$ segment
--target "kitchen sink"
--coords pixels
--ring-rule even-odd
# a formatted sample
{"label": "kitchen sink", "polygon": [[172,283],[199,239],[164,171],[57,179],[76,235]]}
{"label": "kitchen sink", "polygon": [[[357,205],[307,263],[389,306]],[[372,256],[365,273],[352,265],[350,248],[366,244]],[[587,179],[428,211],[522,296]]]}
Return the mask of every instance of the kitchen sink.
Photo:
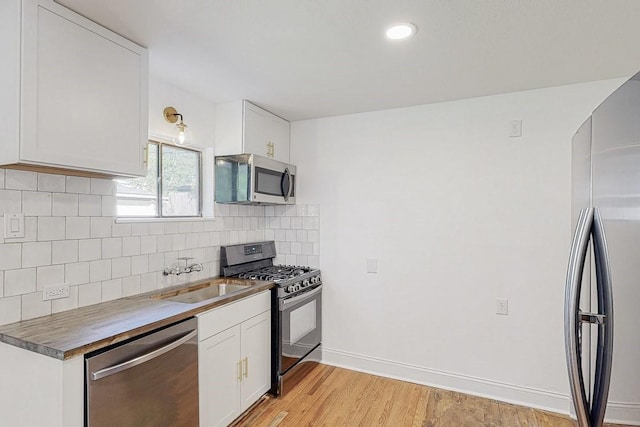
{"label": "kitchen sink", "polygon": [[192,304],[201,302],[212,299],[237,293],[245,290],[252,285],[244,285],[228,283],[210,283],[209,285],[194,287],[180,292],[176,294],[171,294],[164,296],[160,296],[161,299],[176,302]]}

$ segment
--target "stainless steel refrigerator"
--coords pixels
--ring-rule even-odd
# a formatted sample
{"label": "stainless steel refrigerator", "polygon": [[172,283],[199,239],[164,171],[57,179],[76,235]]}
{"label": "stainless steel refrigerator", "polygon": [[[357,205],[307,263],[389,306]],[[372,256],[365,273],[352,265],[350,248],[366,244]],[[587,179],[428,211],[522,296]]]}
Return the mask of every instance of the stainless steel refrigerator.
{"label": "stainless steel refrigerator", "polygon": [[572,140],[572,217],[574,229],[565,290],[564,322],[566,359],[575,415],[580,426],[602,426],[603,420],[632,425],[640,425],[640,72],[607,97],[579,129]]}

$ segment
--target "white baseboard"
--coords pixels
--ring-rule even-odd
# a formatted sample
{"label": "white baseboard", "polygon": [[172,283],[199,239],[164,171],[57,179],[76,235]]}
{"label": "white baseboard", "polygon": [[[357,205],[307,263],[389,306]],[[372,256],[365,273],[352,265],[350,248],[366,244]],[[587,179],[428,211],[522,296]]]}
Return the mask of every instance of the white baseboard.
{"label": "white baseboard", "polygon": [[[497,400],[509,403],[526,406],[562,414],[569,415],[569,411],[571,399],[569,395],[465,375],[382,359],[328,348],[323,345],[322,354],[322,363],[330,365],[381,376],[439,388]],[[606,415],[606,421],[631,425],[640,425],[640,405],[613,402],[609,402]]]}

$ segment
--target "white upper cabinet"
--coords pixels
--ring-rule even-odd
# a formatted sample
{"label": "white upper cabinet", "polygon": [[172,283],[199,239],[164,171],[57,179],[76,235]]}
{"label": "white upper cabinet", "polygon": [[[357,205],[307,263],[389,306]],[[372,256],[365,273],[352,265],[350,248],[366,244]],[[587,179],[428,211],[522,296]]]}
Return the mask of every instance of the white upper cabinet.
{"label": "white upper cabinet", "polygon": [[244,100],[231,103],[216,105],[216,112],[215,150],[217,155],[222,155],[250,153],[272,158],[284,162],[289,163],[290,131],[290,123],[283,119]]}
{"label": "white upper cabinet", "polygon": [[50,0],[23,0],[21,14],[19,1],[13,0],[10,9],[11,18],[3,15],[1,24],[7,24],[8,41],[8,70],[2,72],[0,86],[11,85],[20,90],[18,99],[7,86],[0,88],[0,94],[14,95],[4,99],[2,109],[14,109],[19,112],[18,134],[3,143],[10,146],[0,155],[0,163],[50,167],[125,176],[140,176],[146,174],[144,151],[148,137],[148,55],[147,50]]}

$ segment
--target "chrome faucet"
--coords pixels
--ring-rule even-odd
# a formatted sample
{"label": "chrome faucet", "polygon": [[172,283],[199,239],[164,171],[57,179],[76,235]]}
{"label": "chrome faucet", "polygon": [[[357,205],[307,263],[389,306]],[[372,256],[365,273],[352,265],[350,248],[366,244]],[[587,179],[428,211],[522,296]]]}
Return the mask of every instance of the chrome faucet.
{"label": "chrome faucet", "polygon": [[198,272],[203,270],[203,265],[200,263],[193,263],[189,264],[190,259],[191,261],[195,257],[179,257],[178,260],[180,261],[184,261],[184,266],[178,266],[171,268],[167,268],[163,269],[163,275],[167,276],[170,275],[175,275],[177,276],[184,273]]}

